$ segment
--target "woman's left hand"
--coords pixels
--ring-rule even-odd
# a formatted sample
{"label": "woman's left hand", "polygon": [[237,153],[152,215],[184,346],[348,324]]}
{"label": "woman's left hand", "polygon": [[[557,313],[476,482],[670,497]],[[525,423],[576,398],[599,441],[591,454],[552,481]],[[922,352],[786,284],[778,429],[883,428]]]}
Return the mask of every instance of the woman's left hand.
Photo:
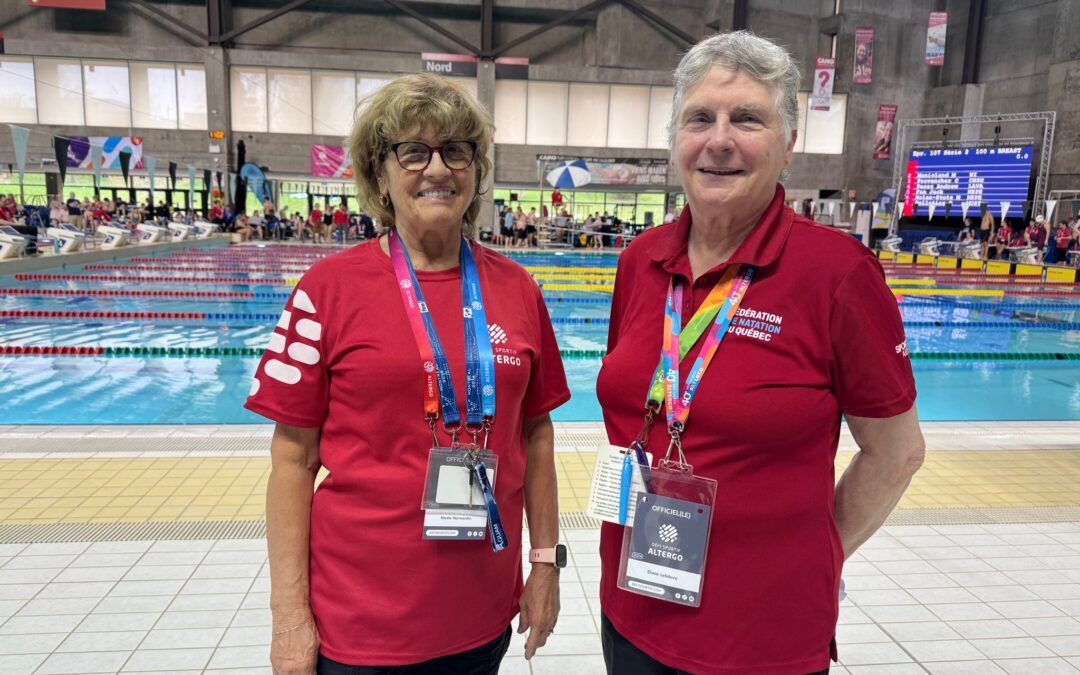
{"label": "woman's left hand", "polygon": [[543,563],[534,564],[526,582],[519,602],[520,614],[518,630],[519,634],[529,630],[524,657],[531,660],[537,649],[545,645],[548,637],[554,630],[560,609],[559,590],[559,570],[552,565]]}

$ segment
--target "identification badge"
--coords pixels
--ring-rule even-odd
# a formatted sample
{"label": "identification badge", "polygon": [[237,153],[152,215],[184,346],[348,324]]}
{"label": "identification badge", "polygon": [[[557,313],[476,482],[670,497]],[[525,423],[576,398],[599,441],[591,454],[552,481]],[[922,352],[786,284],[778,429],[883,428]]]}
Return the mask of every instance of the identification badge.
{"label": "identification badge", "polygon": [[476,463],[481,460],[486,468],[489,479],[494,485],[498,462],[497,457],[490,451],[471,452],[463,449],[433,448],[430,453],[424,495],[421,508],[425,511],[422,539],[462,540],[476,541],[484,539],[488,528],[488,512],[482,487],[473,470]]}
{"label": "identification badge", "polygon": [[641,491],[636,496],[632,526],[625,529],[618,581],[618,588],[673,603],[694,607],[700,607],[717,481],[695,477],[687,472],[661,468],[650,471],[650,491]]}
{"label": "identification badge", "polygon": [[[598,447],[596,455],[586,511],[588,515],[602,521],[622,525],[633,522],[637,494],[645,488],[645,483],[639,457],[625,447],[605,444]],[[644,453],[647,463],[651,466],[652,454]]]}

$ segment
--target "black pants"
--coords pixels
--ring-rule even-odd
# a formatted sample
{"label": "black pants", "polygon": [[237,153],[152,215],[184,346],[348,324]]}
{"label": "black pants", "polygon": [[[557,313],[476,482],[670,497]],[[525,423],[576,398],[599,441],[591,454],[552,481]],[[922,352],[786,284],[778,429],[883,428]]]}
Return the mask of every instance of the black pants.
{"label": "black pants", "polygon": [[497,675],[502,660],[508,649],[512,636],[511,628],[507,627],[506,631],[499,637],[488,643],[467,651],[433,659],[417,664],[401,666],[358,666],[339,663],[319,654],[316,669],[317,675],[440,675],[452,673],[456,675]]}
{"label": "black pants", "polygon": [[[654,659],[639,649],[623,636],[617,632],[606,616],[602,614],[602,623],[601,636],[603,653],[608,675],[690,675],[688,672],[667,666]],[[809,675],[828,675],[829,667],[825,669]]]}

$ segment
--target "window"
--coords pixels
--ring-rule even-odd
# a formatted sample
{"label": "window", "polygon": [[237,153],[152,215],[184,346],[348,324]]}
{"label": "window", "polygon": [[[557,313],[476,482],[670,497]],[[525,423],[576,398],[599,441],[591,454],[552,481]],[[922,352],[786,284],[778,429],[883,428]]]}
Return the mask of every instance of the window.
{"label": "window", "polygon": [[177,96],[175,67],[171,64],[133,63],[130,66],[131,80],[132,108],[131,113],[133,126],[162,129],[177,129]]}
{"label": "window", "polygon": [[568,86],[567,82],[554,82],[528,81],[527,114],[527,143],[537,145],[564,145],[566,141]]}
{"label": "window", "polygon": [[528,82],[523,80],[495,80],[495,112],[494,117],[496,142],[502,144],[524,144],[526,140]]}
{"label": "window", "polygon": [[80,60],[36,58],[34,63],[37,80],[38,123],[60,125],[84,125],[82,69]]}
{"label": "window", "polygon": [[375,93],[391,80],[390,76],[364,73],[358,73],[356,77],[356,98],[358,105],[358,113],[366,107],[366,104]]}
{"label": "window", "polygon": [[608,122],[609,86],[605,84],[594,84],[573,83],[569,84],[569,98],[567,132],[567,144],[573,146],[588,146],[603,147],[607,144]]}
{"label": "window", "polygon": [[800,153],[804,152],[806,131],[806,116],[808,105],[808,94],[804,92],[797,92],[798,110],[798,124],[797,128],[798,132],[796,142],[792,152]]}
{"label": "window", "polygon": [[673,87],[652,87],[650,91],[648,133],[647,146],[651,148],[668,149],[668,142],[666,128],[672,105]]}
{"label": "window", "polygon": [[0,60],[0,121],[15,123],[26,123],[33,124],[37,122],[33,59],[27,58],[19,58],[5,57]]}
{"label": "window", "polygon": [[347,135],[351,130],[356,102],[356,79],[354,73],[339,71],[312,71],[313,109],[313,133],[320,134]]}
{"label": "window", "polygon": [[809,110],[806,116],[806,139],[803,151],[807,153],[832,154],[842,154],[844,146],[844,137],[846,113],[846,95],[833,93],[829,111]]}
{"label": "window", "polygon": [[176,66],[178,101],[178,120],[180,129],[208,129],[207,102],[205,75],[205,69],[201,66],[195,66],[180,64]]}
{"label": "window", "polygon": [[84,93],[86,125],[93,126],[132,127],[128,66],[126,62],[83,60]]}
{"label": "window", "polygon": [[611,147],[646,148],[648,131],[648,117],[650,105],[650,88],[646,86],[634,86],[612,85],[609,109],[608,134],[607,145]]}
{"label": "window", "polygon": [[234,131],[246,131],[263,132],[267,131],[267,104],[266,71],[262,68],[232,67],[230,74],[230,94],[232,125]]}
{"label": "window", "polygon": [[310,71],[294,69],[271,69],[267,71],[269,85],[267,102],[269,114],[269,132],[274,133],[289,133],[312,134],[311,76]]}

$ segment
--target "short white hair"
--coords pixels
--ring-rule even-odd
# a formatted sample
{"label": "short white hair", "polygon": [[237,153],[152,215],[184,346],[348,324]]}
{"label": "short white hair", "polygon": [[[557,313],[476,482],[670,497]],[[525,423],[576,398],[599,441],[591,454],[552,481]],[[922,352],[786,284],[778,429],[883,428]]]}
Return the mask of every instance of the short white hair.
{"label": "short white hair", "polygon": [[674,73],[674,90],[672,106],[666,129],[669,146],[673,151],[681,105],[686,93],[695,87],[713,67],[721,67],[733,73],[744,72],[760,82],[776,88],[776,109],[781,119],[784,139],[788,139],[798,124],[798,107],[797,94],[801,80],[801,73],[788,51],[770,40],[757,36],[748,30],[713,35],[694,45],[683,57]]}

